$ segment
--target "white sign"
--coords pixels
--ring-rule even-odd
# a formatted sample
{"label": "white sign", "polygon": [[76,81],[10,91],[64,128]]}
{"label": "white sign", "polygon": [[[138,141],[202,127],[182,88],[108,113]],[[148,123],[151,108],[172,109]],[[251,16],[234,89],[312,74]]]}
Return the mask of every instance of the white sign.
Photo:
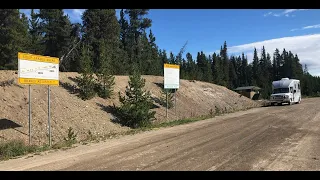
{"label": "white sign", "polygon": [[18,52],[18,71],[19,83],[22,84],[31,84],[52,85],[59,85],[59,58],[44,56],[36,55],[32,54],[22,53]]}
{"label": "white sign", "polygon": [[179,89],[180,75],[180,67],[179,65],[169,64],[164,64],[164,89]]}

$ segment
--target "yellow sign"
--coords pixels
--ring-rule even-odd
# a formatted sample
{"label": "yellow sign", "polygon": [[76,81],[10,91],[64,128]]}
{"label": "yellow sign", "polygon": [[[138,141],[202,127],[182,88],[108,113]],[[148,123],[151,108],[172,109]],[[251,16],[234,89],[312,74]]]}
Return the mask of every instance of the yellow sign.
{"label": "yellow sign", "polygon": [[18,52],[18,59],[21,60],[27,60],[31,61],[44,62],[56,64],[59,64],[59,58],[46,56],[37,55],[33,54],[25,53]]}
{"label": "yellow sign", "polygon": [[22,84],[31,84],[46,85],[59,85],[59,80],[50,80],[44,79],[28,78],[19,78],[19,83]]}
{"label": "yellow sign", "polygon": [[18,80],[19,84],[38,85],[59,85],[59,58],[54,57],[44,56],[32,54],[18,52]]}
{"label": "yellow sign", "polygon": [[178,69],[181,67],[179,65],[171,64],[164,64],[164,68],[173,68]]}

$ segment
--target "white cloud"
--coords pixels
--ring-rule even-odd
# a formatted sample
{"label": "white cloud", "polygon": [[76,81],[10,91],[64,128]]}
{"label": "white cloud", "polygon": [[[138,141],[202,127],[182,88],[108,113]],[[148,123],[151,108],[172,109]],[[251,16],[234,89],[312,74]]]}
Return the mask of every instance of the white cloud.
{"label": "white cloud", "polygon": [[298,10],[299,9],[288,9],[284,11],[283,14],[286,14],[291,13]]}
{"label": "white cloud", "polygon": [[295,15],[291,15],[291,13],[298,11],[302,11],[307,10],[309,9],[289,9],[285,10],[279,13],[269,12],[263,15],[266,17],[267,16],[273,16],[278,17],[282,16],[291,17],[295,17]]}
{"label": "white cloud", "polygon": [[[282,52],[284,48],[288,51],[290,51],[294,54],[297,54],[300,60],[300,63],[308,65],[308,69],[310,74],[320,76],[320,34],[315,34],[311,35],[297,36],[290,37],[286,37],[275,39],[268,40],[257,42],[246,44],[236,46],[228,47],[228,51],[229,55],[233,54],[238,55],[244,52],[247,56],[250,63],[253,58],[253,54],[254,48],[256,48],[260,57],[261,48],[264,46],[266,51],[273,57],[273,54],[276,48],[277,48]],[[214,52],[210,53],[211,54]]]}
{"label": "white cloud", "polygon": [[294,28],[296,29],[292,29],[289,31],[296,31],[300,29]]}
{"label": "white cloud", "polygon": [[273,14],[271,13],[273,12],[269,12],[263,15],[265,16],[265,17]]}
{"label": "white cloud", "polygon": [[307,26],[302,28],[303,29],[307,29],[316,28],[320,28],[320,24],[316,24],[318,25]]}
{"label": "white cloud", "polygon": [[320,24],[316,24],[318,25],[313,25],[307,26],[300,28],[291,29],[290,31],[295,31],[300,30],[311,29],[320,28]]}

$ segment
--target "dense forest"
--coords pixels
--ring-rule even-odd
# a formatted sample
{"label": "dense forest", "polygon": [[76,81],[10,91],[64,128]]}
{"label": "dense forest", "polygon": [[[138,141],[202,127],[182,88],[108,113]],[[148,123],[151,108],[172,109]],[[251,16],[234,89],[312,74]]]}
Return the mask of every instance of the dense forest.
{"label": "dense forest", "polygon": [[302,86],[302,94],[309,96],[320,95],[320,77],[314,77],[308,73],[307,66],[301,64],[298,55],[286,49],[275,49],[273,54],[266,53],[263,46],[260,58],[256,49],[253,49],[254,55],[253,60],[248,60],[245,54],[238,56],[228,56],[227,41],[222,44],[220,52],[207,55],[201,51],[194,57],[187,51],[184,55],[185,45],[178,54],[169,53],[167,57],[167,51],[158,47],[156,43],[156,38],[152,31],[152,20],[147,17],[149,9],[121,9],[120,18],[117,18],[115,9],[90,9],[85,11],[82,16],[82,24],[71,22],[68,16],[64,14],[63,9],[41,9],[37,12],[31,9],[31,17],[29,18],[17,9],[0,9],[0,70],[8,69],[13,70],[17,69],[17,52],[23,52],[51,56],[60,58],[60,70],[84,73],[108,73],[114,75],[129,75],[133,71],[132,67],[137,67],[141,74],[150,75],[163,75],[163,63],[169,63],[181,65],[181,79],[200,80],[225,86],[231,89],[241,86],[255,85],[263,88],[262,95],[265,99],[271,94],[271,82],[286,77],[300,79]]}

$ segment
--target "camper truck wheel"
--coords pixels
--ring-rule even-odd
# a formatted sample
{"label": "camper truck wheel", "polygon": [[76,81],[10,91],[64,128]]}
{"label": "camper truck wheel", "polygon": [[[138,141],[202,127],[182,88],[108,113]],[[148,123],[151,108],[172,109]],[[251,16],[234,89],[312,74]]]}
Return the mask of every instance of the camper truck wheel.
{"label": "camper truck wheel", "polygon": [[299,104],[301,103],[301,98],[298,99],[300,100],[296,103]]}

